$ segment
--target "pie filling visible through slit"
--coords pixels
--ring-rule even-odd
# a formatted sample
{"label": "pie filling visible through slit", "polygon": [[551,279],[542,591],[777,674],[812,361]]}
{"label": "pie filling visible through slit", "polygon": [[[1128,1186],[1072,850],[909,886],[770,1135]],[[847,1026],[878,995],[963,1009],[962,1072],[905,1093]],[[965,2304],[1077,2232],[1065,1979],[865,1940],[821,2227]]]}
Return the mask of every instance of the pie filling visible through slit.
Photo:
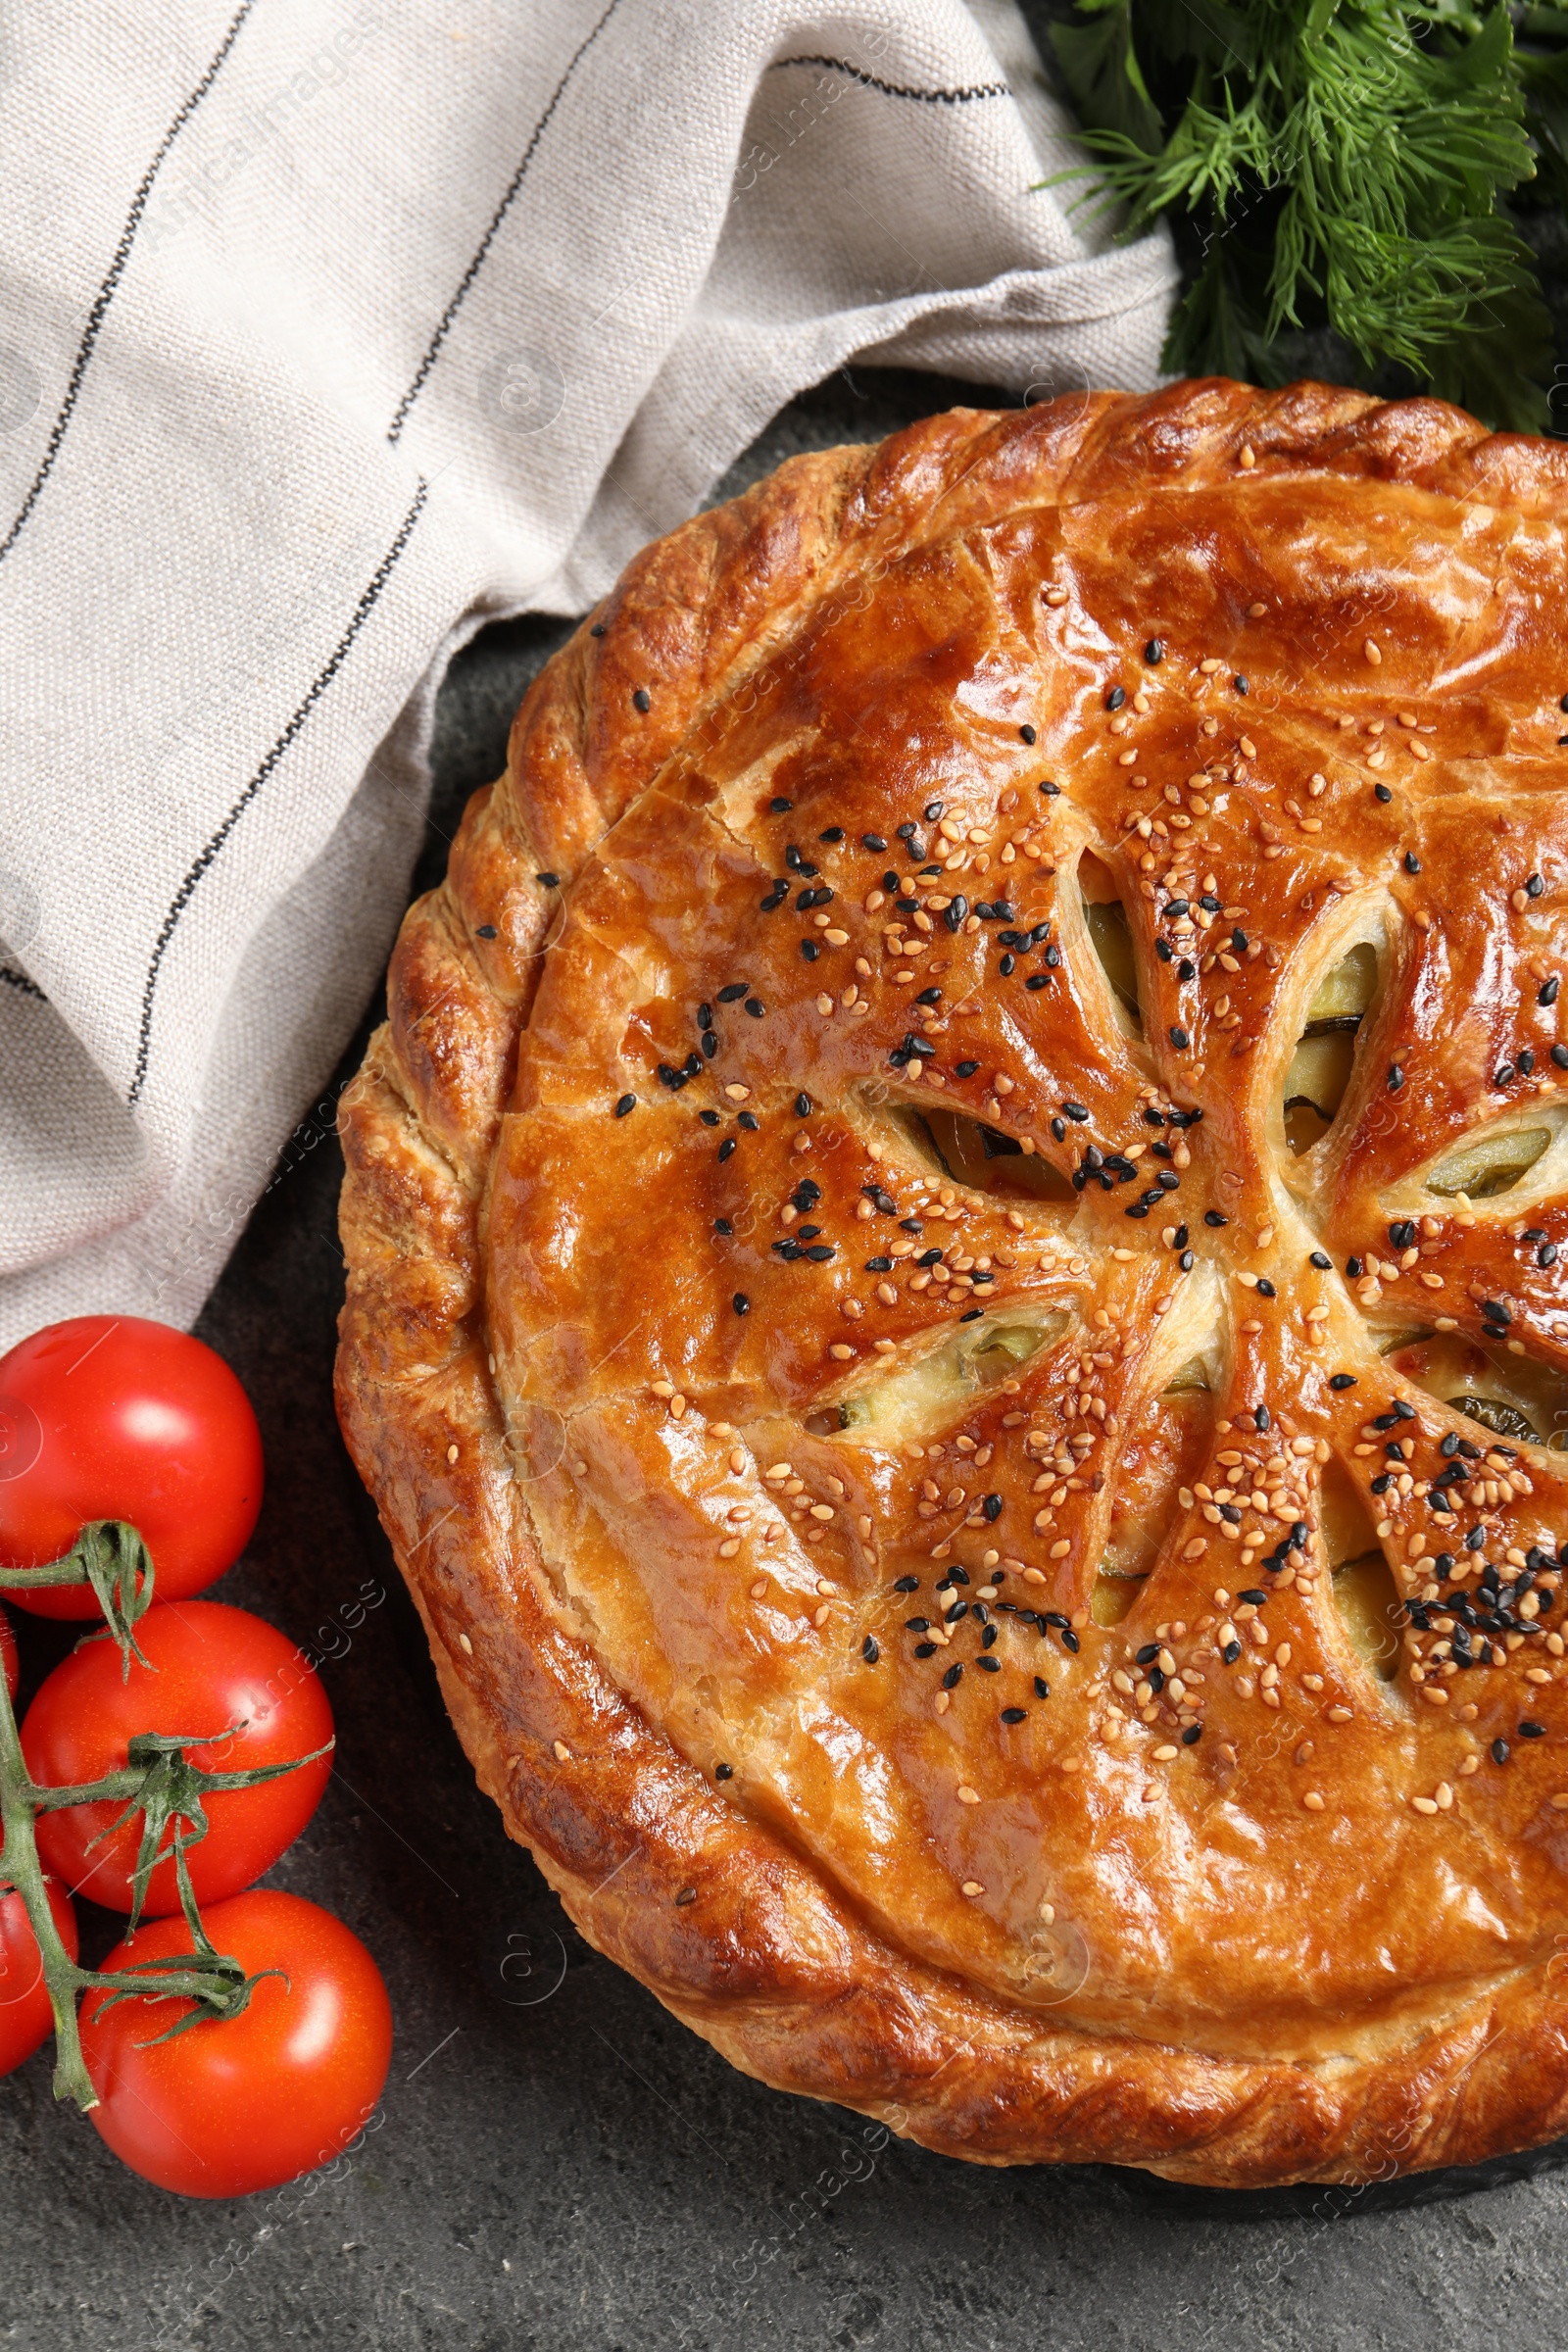
{"label": "pie filling visible through slit", "polygon": [[342,1421],[428,1626],[449,1703],[482,1777],[587,1934],[743,2066],[983,2161],[1104,2157],[1204,2181],[1364,2177],[1488,2155],[1567,2130],[1568,1733],[1559,1554],[1568,1535],[1568,1022],[1557,996],[1568,957],[1568,627],[1562,591],[1568,451],[1483,431],[1442,405],[1212,383],[933,419],[881,448],[807,459],[647,552],[528,693],[502,781],[471,804],[446,883],[407,918],[380,1031],[347,1106]]}

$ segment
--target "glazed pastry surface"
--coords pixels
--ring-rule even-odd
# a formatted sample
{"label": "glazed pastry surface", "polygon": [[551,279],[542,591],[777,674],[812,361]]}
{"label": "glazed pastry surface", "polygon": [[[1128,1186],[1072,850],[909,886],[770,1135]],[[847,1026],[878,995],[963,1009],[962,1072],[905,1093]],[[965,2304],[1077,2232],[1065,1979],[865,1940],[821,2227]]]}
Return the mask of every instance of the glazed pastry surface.
{"label": "glazed pastry surface", "polygon": [[1483,428],[1442,404],[1214,382],[932,418],[880,446],[805,458],[646,551],[527,695],[500,783],[471,802],[443,887],[410,910],[389,976],[389,1017],[346,1100],[340,1417],[426,1623],[449,1705],[482,1781],[590,1938],[745,2069],[984,2162],[1106,2159],[1222,2185],[1365,2177],[1480,2158],[1568,2130],[1563,1994],[1568,1743],[1558,1549],[1568,1538],[1568,619],[1563,597],[1568,451]]}

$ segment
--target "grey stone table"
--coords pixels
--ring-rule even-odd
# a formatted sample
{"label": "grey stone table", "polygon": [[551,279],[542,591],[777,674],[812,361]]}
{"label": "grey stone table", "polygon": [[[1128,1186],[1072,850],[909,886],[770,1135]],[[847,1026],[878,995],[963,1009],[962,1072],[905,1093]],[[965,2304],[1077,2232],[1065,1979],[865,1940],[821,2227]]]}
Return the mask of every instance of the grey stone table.
{"label": "grey stone table", "polygon": [[[1562,2350],[1568,2177],[1551,2166],[1482,2187],[1445,2180],[1439,2201],[1391,2205],[1387,2192],[1184,2196],[1130,2174],[973,2169],[890,2141],[853,2115],[782,2097],[739,2076],[580,1940],[471,1778],[442,1710],[419,1629],[335,1431],[329,1378],[342,1269],[334,1230],[339,1162],[328,1110],[307,1121],[247,1230],[199,1328],[245,1379],[265,1428],[270,1485],[255,1543],[217,1594],[254,1607],[319,1650],[340,1736],[339,1765],[317,1820],[273,1877],[343,1916],[377,1953],[392,1991],[398,2040],[379,2130],[316,2189],[223,2204],[180,2203],[122,2171],[81,2118],[52,2109],[45,2053],[0,2083],[0,2348],[45,2352],[267,2352],[299,2343],[352,2352],[717,2352],[877,2345],[891,2351],[1225,2352],[1261,2347]],[[529,619],[488,630],[458,662],[440,707],[435,803],[418,887],[437,876],[463,798],[498,770],[518,694],[565,628]],[[721,489],[734,490],[795,448],[874,437],[963,391],[923,377],[840,377],[789,409]],[[24,1636],[29,1680],[64,1652],[62,1634],[33,1625]],[[86,1950],[96,1958],[113,1938],[108,1914],[87,1915]],[[355,1066],[374,1004],[335,1084]]]}

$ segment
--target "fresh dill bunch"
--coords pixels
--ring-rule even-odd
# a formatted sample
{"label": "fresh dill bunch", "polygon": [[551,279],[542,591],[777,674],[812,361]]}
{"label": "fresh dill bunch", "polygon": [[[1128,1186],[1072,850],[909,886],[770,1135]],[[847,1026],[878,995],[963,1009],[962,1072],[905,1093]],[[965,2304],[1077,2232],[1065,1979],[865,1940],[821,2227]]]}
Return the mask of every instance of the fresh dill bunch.
{"label": "fresh dill bunch", "polygon": [[1364,378],[1398,373],[1468,407],[1490,423],[1542,429],[1551,332],[1531,251],[1497,201],[1535,176],[1538,156],[1568,189],[1568,16],[1559,0],[1523,11],[1529,39],[1518,56],[1505,0],[1052,0],[1051,42],[1084,125],[1093,183],[1081,202],[1122,209],[1128,237],[1168,217],[1190,278],[1162,355],[1167,368],[1283,382],[1293,373],[1291,339],[1327,325],[1349,347]]}

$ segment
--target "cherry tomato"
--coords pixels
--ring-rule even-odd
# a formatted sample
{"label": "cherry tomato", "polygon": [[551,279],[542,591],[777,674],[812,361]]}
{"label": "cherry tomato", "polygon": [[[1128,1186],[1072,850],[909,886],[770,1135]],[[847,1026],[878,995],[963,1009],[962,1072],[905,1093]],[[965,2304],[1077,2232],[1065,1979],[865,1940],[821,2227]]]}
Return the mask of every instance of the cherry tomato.
{"label": "cherry tomato", "polygon": [[[154,1560],[156,1599],[176,1600],[203,1590],[237,1559],[255,1524],[263,1490],[262,1443],[254,1414],[235,1374],[209,1348],[187,1335],[147,1319],[80,1317],[40,1330],[0,1358],[0,1566],[41,1566],[68,1552],[87,1521],[118,1518],[137,1527]],[[20,1605],[46,1617],[96,1618],[99,1604],[86,1586],[14,1595]]]}
{"label": "cherry tomato", "polygon": [[0,1671],[3,1675],[8,1698],[14,1702],[20,1680],[20,1665],[15,1635],[4,1609],[0,1607]]}
{"label": "cherry tomato", "polygon": [[[51,1788],[91,1781],[126,1766],[129,1739],[136,1733],[218,1735],[243,1723],[234,1737],[186,1746],[186,1760],[210,1771],[236,1771],[313,1753],[333,1738],[331,1709],[315,1670],[285,1635],[246,1611],[202,1600],[150,1608],[135,1630],[148,1666],[132,1663],[125,1677],[116,1645],[107,1639],[86,1642],[48,1675],[21,1727],[24,1755],[34,1782]],[[205,1797],[208,1832],[186,1854],[199,1905],[237,1893],[270,1868],[302,1831],[318,1806],[331,1770],[328,1755],[272,1781]],[[105,1801],[39,1813],[34,1828],[40,1856],[71,1887],[111,1908],[128,1911],[141,1816],[94,1844],[124,1809],[122,1801]],[[179,1900],[173,1862],[164,1860],[153,1871],[145,1910],[148,1917],[176,1912]]]}
{"label": "cherry tomato", "polygon": [[[53,2031],[52,2008],[43,1977],[41,1955],[21,1894],[8,1886],[0,1895],[0,2077],[7,2075],[32,2054]],[[74,1961],[78,1954],[77,1926],[73,1906],[63,1887],[52,1879],[45,1882],[51,1909],[68,1953]]]}
{"label": "cherry tomato", "polygon": [[[193,2006],[185,1999],[129,2000],[106,2010],[103,1993],[88,1993],[80,2031],[85,2061],[100,2101],[90,2118],[109,2147],[139,2175],[180,2194],[220,2198],[270,2189],[341,2155],[374,2110],[390,2061],[392,2023],[385,1987],[372,1958],[355,1936],[328,1912],[286,1892],[252,1888],[203,1914],[213,1942],[251,1973],[276,1967],[287,1973],[257,1984],[247,2010],[232,2019],[207,2019],[171,2041],[155,2040]],[[102,1965],[109,1970],[189,1949],[188,1928],[179,1918],[154,1922],[116,1949]]]}

